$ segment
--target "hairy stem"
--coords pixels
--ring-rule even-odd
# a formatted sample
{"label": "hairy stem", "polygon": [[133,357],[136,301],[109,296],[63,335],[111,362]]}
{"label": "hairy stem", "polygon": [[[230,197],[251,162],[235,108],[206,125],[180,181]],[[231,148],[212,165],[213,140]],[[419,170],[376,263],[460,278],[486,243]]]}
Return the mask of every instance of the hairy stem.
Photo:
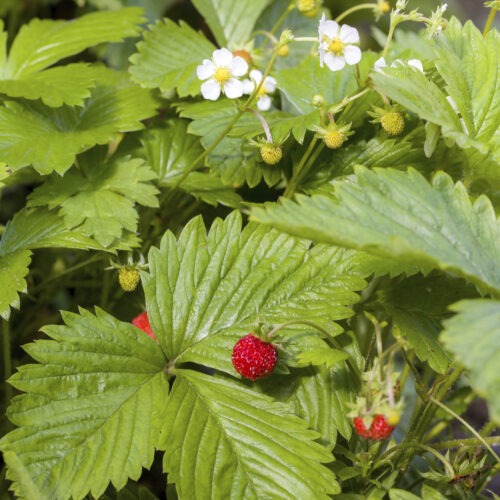
{"label": "hairy stem", "polygon": [[335,22],[340,23],[340,21],[354,12],[366,9],[370,9],[374,10],[378,7],[378,3],[364,3],[352,7],[348,9],[335,18]]}
{"label": "hairy stem", "polygon": [[430,446],[435,449],[442,449],[459,447],[476,446],[493,445],[500,444],[500,436],[493,436],[480,439],[476,438],[459,439],[455,440],[444,441],[432,444]]}
{"label": "hairy stem", "polygon": [[491,8],[491,10],[486,22],[483,32],[483,38],[488,33],[491,28],[494,19],[496,14],[497,9],[495,8]]}
{"label": "hairy stem", "polygon": [[293,175],[284,193],[284,198],[291,198],[295,192],[295,191],[298,186],[298,180],[300,173],[306,162],[309,158],[319,138],[315,135],[312,139],[307,149],[301,159],[298,166]]}
{"label": "hairy stem", "polygon": [[260,121],[263,127],[268,142],[272,144],[273,143],[273,139],[270,130],[269,126],[263,116],[257,111],[251,108],[247,108],[246,110],[256,115],[257,117]]}
{"label": "hairy stem", "polygon": [[456,413],[441,402],[433,397],[431,396],[430,401],[451,415],[460,422],[482,443],[495,458],[500,465],[500,458],[491,447],[488,443],[485,438],[480,435],[472,426]]}

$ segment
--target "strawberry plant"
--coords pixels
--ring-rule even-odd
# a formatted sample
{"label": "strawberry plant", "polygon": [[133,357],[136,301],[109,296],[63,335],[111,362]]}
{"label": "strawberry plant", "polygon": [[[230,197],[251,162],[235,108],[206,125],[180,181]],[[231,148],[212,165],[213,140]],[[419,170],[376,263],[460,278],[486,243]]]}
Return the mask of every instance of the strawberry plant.
{"label": "strawberry plant", "polygon": [[0,416],[0,497],[34,500],[100,499],[345,499],[426,500],[488,498],[498,490],[500,403],[500,196],[500,37],[494,22],[499,0],[480,4],[484,25],[460,15],[456,4],[412,7],[407,1],[333,2],[314,0],[194,0],[188,2],[136,0],[4,1],[0,10],[0,142],[0,322],[2,365]]}

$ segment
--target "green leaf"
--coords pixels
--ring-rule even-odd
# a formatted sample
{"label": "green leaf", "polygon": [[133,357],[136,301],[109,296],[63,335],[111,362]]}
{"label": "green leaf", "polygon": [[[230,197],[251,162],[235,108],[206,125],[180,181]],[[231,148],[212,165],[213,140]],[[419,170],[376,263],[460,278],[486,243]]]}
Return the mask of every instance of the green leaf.
{"label": "green leaf", "polygon": [[163,91],[176,88],[180,97],[193,96],[199,93],[201,84],[196,75],[196,67],[206,58],[210,59],[215,48],[213,44],[207,40],[203,34],[195,31],[181,20],[179,25],[166,18],[163,22],[159,22],[148,31],[144,32],[144,40],[137,44],[138,52],[130,57],[130,71],[134,80],[145,87],[151,88],[158,87]]}
{"label": "green leaf", "polygon": [[192,499],[213,498],[236,498],[255,499],[260,498],[289,499],[291,491],[296,498],[319,499],[329,499],[328,493],[339,493],[340,489],[334,475],[319,462],[330,462],[333,458],[327,450],[313,441],[318,434],[307,429],[305,421],[291,415],[287,406],[274,402],[271,398],[247,389],[236,383],[219,377],[213,377],[189,370],[176,370],[177,377],[168,401],[160,447],[165,450],[164,467],[177,489],[180,498]]}
{"label": "green leaf", "polygon": [[500,302],[484,299],[459,301],[450,308],[458,314],[445,322],[445,329],[441,335],[441,339],[456,357],[469,371],[470,381],[474,390],[488,401],[491,418],[500,424],[500,373],[498,369],[498,358],[500,354]]}
{"label": "green leaf", "polygon": [[244,0],[240,1],[226,0],[193,0],[193,4],[205,19],[213,34],[217,42],[221,47],[228,46],[231,50],[240,49],[248,42],[252,33],[255,24],[260,15],[270,1],[268,0]]}
{"label": "green leaf", "polygon": [[348,67],[341,71],[333,72],[325,66],[321,69],[318,57],[314,56],[309,56],[300,63],[298,67],[283,69],[277,76],[278,87],[284,94],[293,107],[294,114],[307,114],[317,109],[312,105],[312,100],[315,95],[319,94],[323,96],[328,104],[333,104],[342,100],[342,98],[352,93],[356,90],[357,86],[354,76],[354,67]]}
{"label": "green leaf", "polygon": [[40,340],[25,347],[28,353],[41,364],[23,365],[10,381],[13,386],[27,393],[14,398],[8,412],[9,418],[20,427],[1,438],[0,447],[1,451],[16,453],[26,472],[45,499],[83,498],[90,491],[95,498],[103,494],[110,480],[117,489],[124,486],[129,478],[138,479],[144,467],[150,467],[158,443],[163,414],[169,390],[164,371],[165,360],[161,350],[153,340],[131,324],[118,321],[99,309],[95,316],[82,309],[79,314],[63,313],[65,325],[44,327],[44,332],[55,340]]}
{"label": "green leaf", "polygon": [[342,266],[342,251],[321,246],[310,248],[310,242],[300,241],[262,226],[251,224],[241,231],[241,216],[236,211],[224,221],[216,219],[208,234],[200,216],[193,219],[184,229],[178,240],[169,231],[164,235],[159,249],[152,248],[149,255],[150,274],[142,274],[148,313],[153,330],[169,360],[178,357],[183,361],[193,361],[215,367],[237,376],[227,354],[227,346],[232,347],[239,337],[247,333],[251,323],[257,320],[278,324],[291,319],[308,319],[335,333],[343,329],[333,321],[352,316],[352,311],[348,306],[359,300],[354,291],[364,288],[364,281],[353,273],[344,272]]}
{"label": "green leaf", "polygon": [[325,365],[329,368],[334,365],[349,358],[348,353],[338,349],[323,347],[324,348],[319,348],[302,352],[297,357],[299,364],[309,365],[308,364],[317,366],[320,365]]}
{"label": "green leaf", "polygon": [[12,97],[21,97],[33,100],[42,99],[43,103],[51,107],[58,107],[64,104],[72,106],[84,104],[84,99],[88,98],[91,94],[90,90],[94,85],[96,78],[94,69],[91,65],[84,63],[76,63],[65,66],[51,68],[39,73],[32,74],[17,79],[3,80],[0,79],[0,92]]}
{"label": "green leaf", "polygon": [[29,99],[42,99],[46,105],[56,107],[63,105],[82,105],[84,99],[90,96],[89,89],[94,86],[95,76],[91,66],[79,63],[43,70],[60,60],[78,53],[91,46],[106,42],[118,42],[127,37],[139,35],[139,26],[143,21],[141,8],[125,8],[115,12],[105,11],[92,13],[70,21],[61,21],[33,19],[30,23],[22,27],[14,41],[7,59],[0,57],[0,92],[12,97],[23,97]]}
{"label": "green leaf", "polygon": [[19,308],[20,304],[19,292],[26,293],[27,288],[25,278],[29,271],[29,265],[31,261],[31,251],[22,249],[3,255],[0,251],[0,280],[2,284],[0,288],[0,314],[6,321],[10,315],[10,307]]}
{"label": "green leaf", "polygon": [[109,247],[116,239],[120,239],[125,230],[136,233],[139,216],[135,208],[135,203],[152,207],[159,206],[156,197],[158,191],[149,181],[155,177],[154,172],[144,164],[143,159],[132,159],[128,156],[106,159],[101,155],[95,154],[93,149],[92,154],[88,154],[81,158],[80,169],[72,169],[64,177],[54,174],[50,177],[30,195],[28,206],[33,207],[46,205],[52,209],[60,206],[59,214],[63,217],[67,227],[72,228],[81,225],[86,234],[94,237],[103,247]]}
{"label": "green leaf", "polygon": [[[27,274],[32,250],[37,248],[60,247],[79,249],[95,249],[104,250],[104,248],[83,232],[81,228],[70,230],[64,222],[63,218],[45,209],[28,210],[24,209],[17,213],[7,225],[0,243],[0,291],[0,316],[8,319],[10,315],[10,307],[18,308],[20,302],[18,292],[26,292],[26,284],[24,278]],[[126,238],[122,241],[116,243],[116,249],[130,250],[131,247],[137,246],[137,242],[132,238]]]}
{"label": "green leaf", "polygon": [[279,204],[253,210],[253,219],[273,226],[290,233],[317,241],[361,250],[423,269],[436,268],[450,272],[467,279],[481,288],[496,294],[500,294],[500,223],[496,218],[491,202],[482,195],[473,204],[461,182],[454,185],[452,180],[445,172],[436,174],[431,185],[418,173],[411,168],[407,173],[389,169],[377,169],[371,171],[363,167],[355,168],[356,178],[335,183],[335,194],[338,199],[318,195],[311,197],[297,196],[298,203],[286,200]]}
{"label": "green leaf", "polygon": [[[392,99],[431,123],[441,126],[444,136],[454,140],[465,152],[468,159],[468,168],[472,176],[486,178],[498,181],[500,177],[500,134],[498,126],[500,119],[500,68],[497,48],[500,41],[498,31],[492,30],[484,38],[478,29],[469,21],[463,27],[458,20],[453,17],[447,25],[447,29],[437,38],[435,50],[436,58],[435,62],[440,76],[445,84],[443,89],[420,72],[408,67],[384,68],[383,72],[372,73],[372,78],[379,89]],[[458,110],[459,115],[446,100],[447,95],[452,98]]]}
{"label": "green leaf", "polygon": [[7,466],[7,477],[14,483],[12,488],[16,490],[16,496],[30,500],[39,500],[44,497],[42,495],[19,458],[14,452],[8,451],[3,454],[3,457]]}
{"label": "green leaf", "polygon": [[73,163],[77,154],[87,150],[97,144],[105,144],[114,138],[117,133],[143,129],[141,121],[155,114],[156,103],[149,91],[132,84],[126,75],[102,67],[93,69],[98,76],[96,87],[82,108],[72,108],[64,106],[56,109],[48,107],[39,102],[27,103],[8,101],[0,108],[0,153],[4,161],[14,170],[31,164],[40,173],[44,175],[55,171],[62,175]]}
{"label": "green leaf", "polygon": [[398,489],[390,489],[389,494],[390,500],[420,500],[420,497],[417,496],[411,493],[404,490]]}
{"label": "green leaf", "polygon": [[[176,184],[178,179],[203,151],[198,138],[187,132],[188,122],[184,120],[168,120],[166,128],[149,130],[143,137],[142,142],[145,148],[147,161],[157,173],[159,184],[163,186],[171,186]],[[208,173],[199,171],[192,171],[178,187],[211,205],[221,204],[233,207],[238,207],[242,200],[231,186],[227,186],[217,177],[208,175]]]}

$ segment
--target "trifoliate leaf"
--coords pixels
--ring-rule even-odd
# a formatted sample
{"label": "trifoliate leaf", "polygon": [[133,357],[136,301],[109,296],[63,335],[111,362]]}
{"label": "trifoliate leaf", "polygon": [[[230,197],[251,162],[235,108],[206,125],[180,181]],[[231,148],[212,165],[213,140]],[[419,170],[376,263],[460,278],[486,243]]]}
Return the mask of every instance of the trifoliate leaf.
{"label": "trifoliate leaf", "polygon": [[242,1],[226,0],[193,0],[194,5],[206,21],[212,32],[216,40],[221,47],[228,46],[231,50],[240,49],[248,42],[253,31],[254,26],[258,18],[270,0],[246,0]]}
{"label": "trifoliate leaf", "polygon": [[338,349],[323,347],[324,348],[319,348],[302,352],[297,357],[300,365],[312,365],[317,366],[326,365],[328,368],[349,358],[349,355],[345,352]]}
{"label": "trifoliate leaf", "polygon": [[[203,151],[199,140],[196,136],[190,135],[187,131],[188,122],[184,120],[169,120],[166,128],[149,130],[143,137],[143,143],[146,153],[147,162],[154,169],[158,176],[158,181],[161,186],[175,186],[179,178],[193,163]],[[210,176],[207,172],[193,171],[182,181],[179,188],[200,199],[206,203],[214,205],[221,204],[233,207],[239,206],[242,200],[232,187],[224,185],[218,177]]]}
{"label": "trifoliate leaf", "polygon": [[60,206],[59,214],[63,217],[67,227],[72,228],[81,225],[86,234],[94,237],[103,247],[108,247],[117,239],[121,238],[123,231],[136,232],[138,219],[135,203],[152,207],[159,206],[155,195],[159,192],[149,181],[155,177],[154,172],[144,164],[143,159],[132,159],[128,157],[112,158],[108,161],[96,154],[88,154],[81,158],[80,169],[72,169],[64,177],[54,174],[30,195],[29,206],[47,206],[52,209]]}
{"label": "trifoliate leaf", "polygon": [[196,77],[196,67],[202,63],[203,59],[211,59],[215,47],[206,38],[203,34],[195,31],[185,23],[181,21],[179,25],[166,18],[163,22],[159,22],[148,31],[144,32],[144,40],[137,44],[138,52],[130,57],[131,64],[130,71],[134,80],[145,87],[151,88],[158,87],[163,91],[176,88],[180,97],[193,96],[199,93],[202,82]]}
{"label": "trifoliate leaf", "polygon": [[102,67],[93,69],[99,77],[91,96],[82,108],[72,108],[64,106],[56,109],[50,108],[38,102],[29,103],[25,102],[7,101],[0,108],[0,153],[4,161],[14,170],[31,164],[40,174],[48,174],[55,171],[62,175],[73,163],[76,155],[98,144],[108,143],[118,132],[140,130],[144,126],[139,122],[155,114],[156,103],[150,92],[135,85],[123,74]]}
{"label": "trifoliate leaf", "polygon": [[437,38],[435,50],[436,56],[436,66],[445,84],[443,89],[419,71],[407,66],[395,68],[384,68],[383,72],[372,72],[372,78],[379,89],[392,99],[431,123],[441,126],[444,136],[454,140],[465,151],[471,176],[496,180],[500,180],[500,134],[498,126],[500,119],[500,64],[497,52],[499,37],[497,30],[490,31],[484,38],[478,29],[469,21],[463,27],[458,20],[453,17],[447,25],[447,29]]}
{"label": "trifoliate leaf", "polygon": [[207,498],[207,491],[214,498],[243,498],[247,499],[268,498],[288,500],[292,496],[300,498],[328,500],[328,493],[339,493],[340,489],[333,473],[319,462],[330,462],[333,458],[327,450],[313,441],[318,433],[307,429],[307,423],[292,414],[287,406],[273,401],[270,397],[247,389],[236,383],[219,377],[213,377],[189,370],[176,370],[177,377],[168,401],[160,447],[165,450],[164,467],[175,484],[180,498],[199,499]]}
{"label": "trifoliate leaf", "polygon": [[314,96],[319,94],[323,96],[327,104],[333,104],[339,101],[344,97],[355,91],[357,87],[356,81],[354,77],[354,69],[350,67],[345,68],[343,71],[333,72],[325,66],[321,68],[317,56],[309,56],[300,63],[298,67],[281,70],[277,77],[278,87],[284,94],[293,107],[291,111],[297,114],[308,114],[316,109],[312,103]]}
{"label": "trifoliate leaf", "polygon": [[498,369],[498,361],[500,354],[500,302],[491,300],[478,299],[461,301],[450,307],[458,314],[445,322],[445,330],[441,335],[441,339],[447,347],[469,371],[470,383],[477,393],[488,401],[491,418],[500,424],[500,373]]}
{"label": "trifoliate leaf", "polygon": [[[13,386],[26,393],[13,399],[8,412],[9,418],[20,427],[1,438],[0,449],[4,452],[14,452],[34,484],[46,499],[82,498],[90,492],[97,498],[103,494],[110,481],[118,489],[124,486],[128,478],[139,479],[143,468],[151,465],[160,434],[160,427],[169,389],[164,371],[165,359],[158,345],[140,330],[129,323],[120,322],[101,310],[96,310],[96,316],[82,309],[79,314],[63,313],[65,325],[44,327],[44,332],[54,340],[40,340],[24,347],[39,364],[23,365],[9,381]],[[15,492],[21,492],[22,485],[14,485]]]}
{"label": "trifoliate leaf", "polygon": [[446,173],[437,173],[431,185],[414,169],[404,172],[388,169],[377,169],[373,171],[360,167],[355,169],[356,179],[335,182],[335,194],[338,199],[318,195],[311,197],[297,196],[298,203],[286,200],[279,204],[253,210],[253,219],[313,240],[361,250],[407,264],[427,268],[438,268],[461,276],[484,289],[500,295],[500,223],[496,218],[491,202],[484,195],[472,203],[462,183],[454,185],[452,180]]}
{"label": "trifoliate leaf", "polygon": [[177,357],[182,361],[194,361],[221,369],[237,376],[227,353],[239,338],[249,331],[250,326],[258,320],[277,325],[291,319],[311,320],[333,333],[343,331],[334,321],[353,315],[349,305],[357,301],[358,297],[354,291],[364,288],[364,281],[353,273],[343,272],[341,261],[342,251],[321,246],[310,248],[310,244],[251,223],[241,232],[241,216],[235,212],[224,221],[216,219],[208,234],[200,216],[194,219],[184,229],[178,240],[169,231],[164,235],[159,249],[153,248],[149,255],[150,274],[142,274],[148,314],[154,332],[169,359]]}
{"label": "trifoliate leaf", "polygon": [[[94,86],[95,76],[92,67],[80,63],[44,70],[59,60],[78,53],[89,47],[105,42],[118,42],[129,36],[136,36],[139,32],[139,26],[143,21],[141,8],[124,8],[118,11],[104,11],[92,13],[70,21],[62,21],[33,19],[29,24],[23,26],[13,42],[8,58],[0,58],[0,92],[12,97],[23,97],[29,99],[42,99],[46,105],[56,107],[63,105],[83,105],[83,99],[90,96],[89,89]],[[4,24],[0,22],[0,31]]]}
{"label": "trifoliate leaf", "polygon": [[[81,249],[105,249],[92,239],[80,228],[70,230],[64,222],[63,218],[45,209],[28,210],[24,209],[16,214],[6,227],[0,243],[0,294],[0,316],[8,319],[10,315],[10,307],[19,307],[19,299],[18,292],[26,292],[26,284],[24,279],[28,272],[28,266],[30,262],[31,250],[39,248],[58,247]],[[119,242],[110,250],[121,249],[128,250],[138,244],[135,240],[128,237]]]}

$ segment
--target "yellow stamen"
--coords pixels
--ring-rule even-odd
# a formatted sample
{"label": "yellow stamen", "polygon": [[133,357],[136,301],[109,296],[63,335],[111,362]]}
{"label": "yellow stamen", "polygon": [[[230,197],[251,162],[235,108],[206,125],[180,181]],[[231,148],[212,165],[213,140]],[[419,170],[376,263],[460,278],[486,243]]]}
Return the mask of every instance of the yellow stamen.
{"label": "yellow stamen", "polygon": [[385,1],[382,1],[380,4],[380,9],[382,13],[386,13],[390,11],[391,8],[389,2]]}
{"label": "yellow stamen", "polygon": [[328,47],[329,51],[335,54],[336,55],[342,54],[344,48],[344,44],[340,39],[336,38],[331,40],[329,45]]}
{"label": "yellow stamen", "polygon": [[259,90],[257,94],[258,97],[260,97],[266,94],[266,89],[264,83]]}
{"label": "yellow stamen", "polygon": [[231,76],[229,69],[228,69],[224,67],[218,67],[215,72],[214,77],[219,83],[224,84]]}

